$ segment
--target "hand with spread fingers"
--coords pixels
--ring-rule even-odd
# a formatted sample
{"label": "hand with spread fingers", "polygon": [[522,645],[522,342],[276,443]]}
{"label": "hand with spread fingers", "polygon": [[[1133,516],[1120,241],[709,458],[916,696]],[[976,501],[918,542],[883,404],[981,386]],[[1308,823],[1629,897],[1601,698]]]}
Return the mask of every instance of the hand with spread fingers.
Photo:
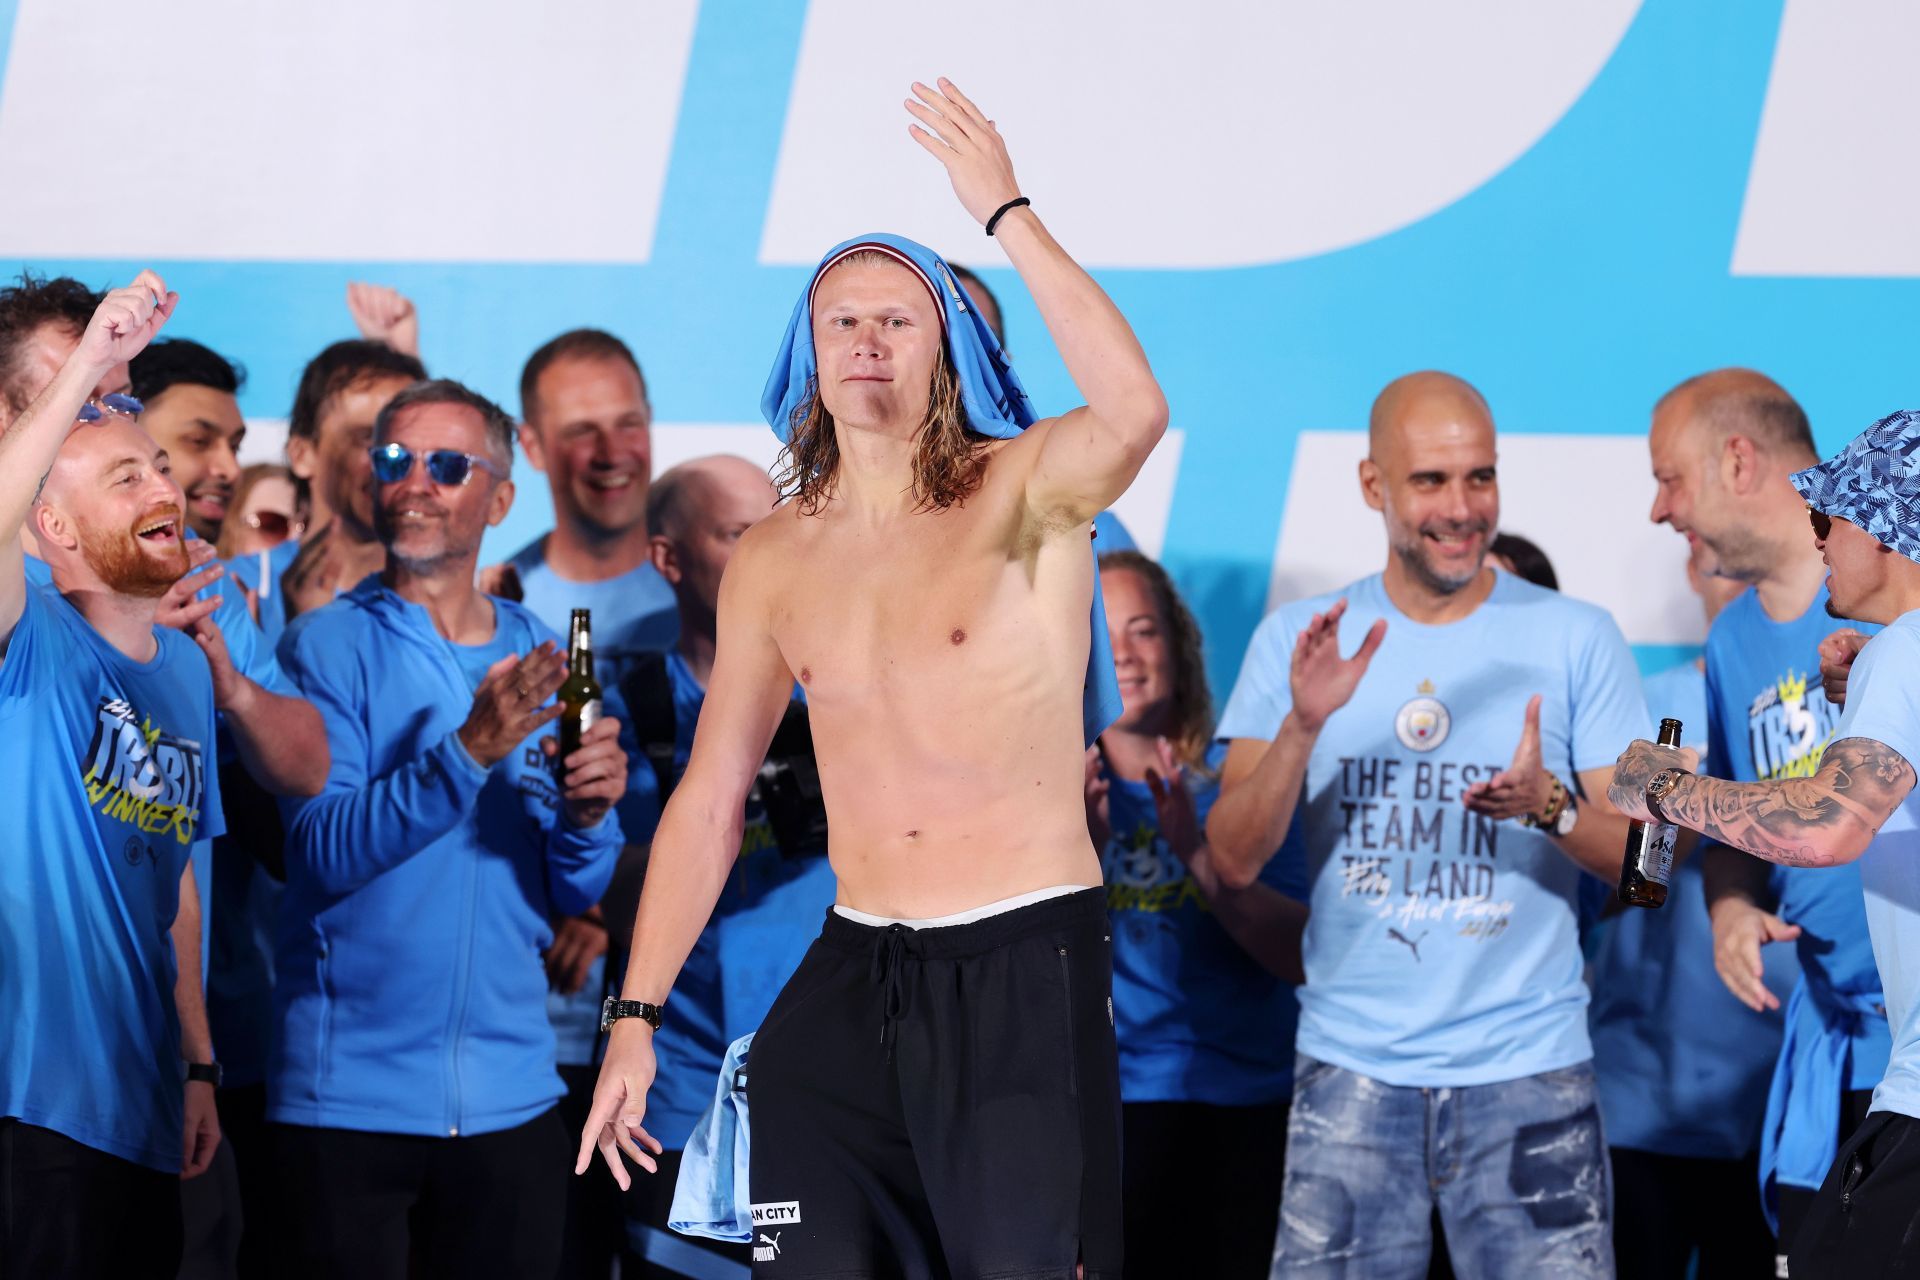
{"label": "hand with spread fingers", "polygon": [[664,1146],[643,1127],[647,1096],[657,1070],[651,1027],[641,1018],[625,1018],[616,1022],[608,1035],[608,1049],[576,1156],[575,1175],[585,1173],[597,1147],[620,1189],[629,1190],[632,1180],[621,1157],[621,1152],[650,1173],[658,1172],[656,1158]]}
{"label": "hand with spread fingers", "polygon": [[1491,779],[1473,784],[1464,790],[1462,799],[1467,808],[1486,817],[1502,820],[1542,814],[1552,797],[1553,778],[1544,765],[1540,729],[1541,695],[1535,694],[1528,703],[1521,737],[1509,766]]}
{"label": "hand with spread fingers", "polygon": [[1323,614],[1316,614],[1297,637],[1290,665],[1290,683],[1294,715],[1316,733],[1330,716],[1348,703],[1385,637],[1387,624],[1384,618],[1375,622],[1352,658],[1342,658],[1339,646],[1339,625],[1348,605],[1342,599]]}
{"label": "hand with spread fingers", "polygon": [[566,655],[548,640],[523,657],[511,654],[492,664],[476,689],[469,716],[457,732],[461,742],[475,762],[487,769],[506,757],[534,732],[559,717],[562,705],[550,701],[567,674]]}
{"label": "hand with spread fingers", "polygon": [[203,599],[196,598],[199,592],[224,577],[226,570],[217,560],[214,546],[198,538],[187,541],[186,546],[190,569],[161,596],[154,620],[160,625],[188,632],[199,622],[210,617],[219,608],[220,600],[216,594]]}
{"label": "hand with spread fingers", "polygon": [[997,128],[950,80],[939,78],[936,89],[915,81],[911,87],[913,97],[904,102],[907,111],[921,123],[908,126],[911,137],[944,164],[956,195],[966,209],[983,226],[1005,203],[1022,195],[1006,148]]}

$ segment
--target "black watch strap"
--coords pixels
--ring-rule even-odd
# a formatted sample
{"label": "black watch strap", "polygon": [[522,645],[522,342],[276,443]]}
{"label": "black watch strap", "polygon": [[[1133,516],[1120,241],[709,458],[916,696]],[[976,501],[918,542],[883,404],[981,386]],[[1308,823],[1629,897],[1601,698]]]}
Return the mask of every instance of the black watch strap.
{"label": "black watch strap", "polygon": [[222,1068],[218,1062],[201,1063],[189,1061],[186,1065],[186,1081],[207,1083],[219,1088],[222,1082]]}
{"label": "black watch strap", "polygon": [[614,1023],[623,1018],[640,1018],[656,1031],[660,1028],[662,1018],[661,1006],[642,1001],[624,1000],[608,995],[603,1003],[600,1027],[602,1032],[610,1031]]}

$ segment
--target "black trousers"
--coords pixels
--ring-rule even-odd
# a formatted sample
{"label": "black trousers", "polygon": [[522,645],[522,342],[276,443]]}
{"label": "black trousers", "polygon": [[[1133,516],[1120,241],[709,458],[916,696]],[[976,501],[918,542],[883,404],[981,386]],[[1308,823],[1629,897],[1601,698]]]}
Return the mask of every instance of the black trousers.
{"label": "black trousers", "polygon": [[[1610,1149],[1614,1186],[1614,1239],[1618,1274],[1648,1280],[1747,1280],[1772,1274],[1775,1244],[1760,1206],[1756,1156],[1741,1160],[1680,1157],[1616,1147]],[[1697,1252],[1697,1271],[1689,1268]]]}
{"label": "black trousers", "polygon": [[1084,1262],[1086,1280],[1119,1280],[1122,1248],[1118,1067],[1110,1014],[1111,946],[1104,890],[1096,887],[958,926],[917,930],[863,926],[834,914],[775,1003],[748,1054],[747,1088],[751,1112],[751,1196],[755,1209],[753,1273],[770,1277],[899,1277],[905,1280],[1074,1280],[1076,1262]]}
{"label": "black trousers", "polygon": [[[1813,1209],[1818,1192],[1794,1186],[1777,1186],[1777,1214],[1779,1225],[1775,1256],[1781,1274],[1788,1274],[1788,1262],[1803,1224]],[[1837,1137],[1837,1150],[1843,1150],[1865,1122],[1870,1112],[1873,1089],[1847,1091],[1842,1096]]]}
{"label": "black trousers", "polygon": [[558,1267],[573,1154],[556,1107],[515,1129],[452,1139],[270,1124],[276,1179],[280,1274],[327,1280],[407,1280],[411,1276],[441,1277],[508,1276],[547,1279]]}
{"label": "black trousers", "polygon": [[8,1118],[0,1120],[0,1280],[26,1280],[52,1276],[77,1280],[172,1280],[183,1251],[179,1175],[156,1171],[87,1146],[57,1132]]}
{"label": "black trousers", "polygon": [[1794,1280],[1866,1280],[1870,1277],[1920,1277],[1920,1120],[1896,1113],[1874,1112],[1839,1151],[1833,1167],[1800,1225],[1790,1256],[1790,1274]]}
{"label": "black trousers", "polygon": [[1267,1280],[1273,1255],[1283,1180],[1288,1109],[1285,1103],[1260,1106],[1224,1106],[1179,1102],[1127,1103],[1123,1105],[1123,1192],[1125,1271],[1130,1280],[1158,1280],[1163,1277],[1204,1276],[1221,1280]]}

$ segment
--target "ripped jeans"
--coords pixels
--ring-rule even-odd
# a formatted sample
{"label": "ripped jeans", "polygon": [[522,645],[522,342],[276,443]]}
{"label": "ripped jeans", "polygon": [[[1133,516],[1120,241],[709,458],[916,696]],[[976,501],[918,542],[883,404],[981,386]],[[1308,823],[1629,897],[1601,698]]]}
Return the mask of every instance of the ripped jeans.
{"label": "ripped jeans", "polygon": [[1515,1276],[1610,1280],[1614,1276],[1609,1169],[1590,1063],[1489,1085],[1442,1088],[1395,1087],[1302,1055],[1297,1060],[1280,1219],[1272,1276],[1424,1280],[1432,1248],[1430,1216],[1438,1208],[1455,1274],[1462,1280],[1495,1280]]}

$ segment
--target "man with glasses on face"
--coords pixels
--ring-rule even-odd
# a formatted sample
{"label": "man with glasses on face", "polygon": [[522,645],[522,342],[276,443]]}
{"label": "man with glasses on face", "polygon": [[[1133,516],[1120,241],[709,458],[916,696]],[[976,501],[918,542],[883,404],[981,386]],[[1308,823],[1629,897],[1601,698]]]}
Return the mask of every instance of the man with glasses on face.
{"label": "man with glasses on face", "polygon": [[542,731],[556,719],[566,656],[553,633],[520,604],[483,595],[474,585],[481,535],[510,509],[512,424],[499,407],[457,383],[432,380],[402,390],[382,408],[373,426],[371,515],[386,567],[287,628],[281,660],[325,717],[334,763],[324,791],[291,816],[274,1001],[278,1032],[269,1069],[269,1115],[280,1178],[282,1263],[311,1276],[405,1275],[410,1254],[432,1274],[551,1275],[558,1261],[565,1197],[567,1140],[555,1105],[563,1092],[545,1007],[550,919],[582,910],[604,893],[622,842],[611,808],[624,790],[627,769],[612,717],[590,727],[575,754],[560,762]]}

